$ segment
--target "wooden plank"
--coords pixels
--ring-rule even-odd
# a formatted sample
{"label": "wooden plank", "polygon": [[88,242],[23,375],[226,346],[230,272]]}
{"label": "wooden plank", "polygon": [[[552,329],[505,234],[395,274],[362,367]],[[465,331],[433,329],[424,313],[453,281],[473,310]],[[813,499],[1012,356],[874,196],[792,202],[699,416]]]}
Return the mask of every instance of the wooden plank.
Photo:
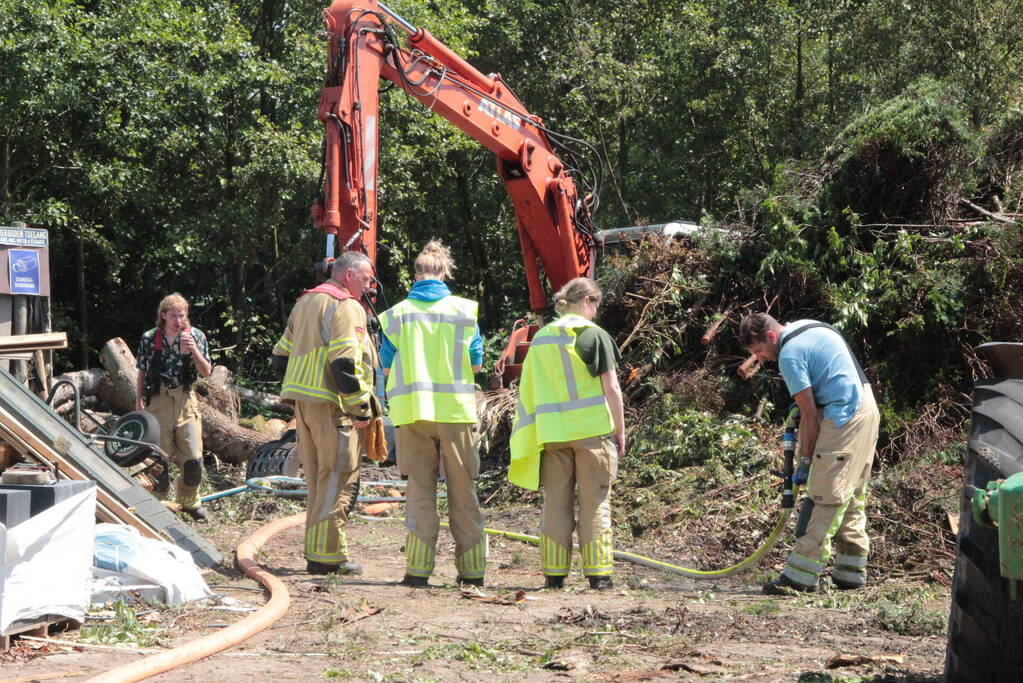
{"label": "wooden plank", "polygon": [[[48,445],[33,434],[24,429],[6,410],[0,407],[0,430],[22,446],[21,451],[26,455],[44,463],[51,462],[56,464],[59,472],[69,479],[82,480],[92,480],[92,479]],[[159,540],[166,540],[161,534],[136,515],[112,495],[97,485],[97,500],[98,506],[108,518],[102,521],[127,524],[137,529],[142,535]]]}
{"label": "wooden plank", "polygon": [[52,332],[36,334],[14,335],[0,337],[0,351],[30,351],[46,349],[60,349],[67,348],[67,336],[65,332]]}
{"label": "wooden plank", "polygon": [[40,618],[16,621],[0,636],[0,652],[7,652],[10,648],[10,641],[13,636],[26,635],[45,638],[49,636],[49,630],[53,625],[72,624],[80,625],[79,621],[60,615],[48,615]]}

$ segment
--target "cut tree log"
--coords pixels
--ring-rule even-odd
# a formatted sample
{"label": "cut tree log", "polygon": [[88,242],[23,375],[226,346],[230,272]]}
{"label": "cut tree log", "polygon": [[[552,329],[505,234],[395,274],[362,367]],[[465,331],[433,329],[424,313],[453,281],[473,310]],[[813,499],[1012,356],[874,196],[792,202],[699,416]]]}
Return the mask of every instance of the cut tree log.
{"label": "cut tree log", "polygon": [[248,461],[258,447],[271,440],[267,435],[241,426],[229,417],[203,401],[199,401],[199,405],[203,426],[203,443],[204,449],[214,453],[221,461],[231,464],[242,464]]}
{"label": "cut tree log", "polygon": [[[80,398],[97,395],[103,378],[104,371],[100,368],[93,368],[85,370],[66,373],[53,378],[52,382],[54,386],[57,382],[64,380],[70,381],[78,390]],[[73,396],[74,392],[71,386],[62,383],[55,391],[50,404],[59,412],[70,409],[73,402]],[[63,405],[67,403],[67,408]]]}
{"label": "cut tree log", "polygon": [[239,398],[233,389],[232,374],[225,366],[217,365],[213,367],[211,375],[206,378],[201,378],[196,385],[196,392],[210,405],[233,421],[237,421],[239,413]]}
{"label": "cut tree log", "polygon": [[138,372],[134,355],[123,339],[118,337],[109,340],[100,350],[101,363],[108,373],[107,380],[100,389],[101,402],[105,403],[112,411],[121,414],[135,410],[137,397],[137,380]]}

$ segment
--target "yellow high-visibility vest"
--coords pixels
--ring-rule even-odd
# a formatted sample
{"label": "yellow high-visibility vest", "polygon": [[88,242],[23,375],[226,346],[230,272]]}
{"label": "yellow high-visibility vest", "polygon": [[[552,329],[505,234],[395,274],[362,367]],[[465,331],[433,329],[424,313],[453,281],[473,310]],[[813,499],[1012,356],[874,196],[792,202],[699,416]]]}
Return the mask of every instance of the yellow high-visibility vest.
{"label": "yellow high-visibility vest", "polygon": [[386,384],[391,421],[397,426],[421,420],[446,423],[473,423],[477,421],[474,378],[470,358],[470,345],[477,328],[477,303],[460,297],[448,296],[435,301],[405,300],[380,315],[382,331],[397,349]]}
{"label": "yellow high-visibility vest", "polygon": [[592,376],[575,349],[578,333],[596,324],[571,313],[541,328],[534,337],[524,363],[519,386],[519,400],[510,440],[511,458],[508,473],[509,482],[534,491],[539,485],[540,457],[544,444],[563,442],[611,433],[614,429],[611,413],[604,395],[600,378]]}

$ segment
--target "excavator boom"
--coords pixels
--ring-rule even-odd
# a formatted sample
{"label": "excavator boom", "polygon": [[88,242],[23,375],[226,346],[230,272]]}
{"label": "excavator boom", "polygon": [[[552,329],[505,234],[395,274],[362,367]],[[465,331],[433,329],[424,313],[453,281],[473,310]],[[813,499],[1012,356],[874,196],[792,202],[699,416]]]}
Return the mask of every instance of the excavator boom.
{"label": "excavator boom", "polygon": [[[335,0],[324,14],[329,35],[328,69],[317,114],[325,126],[323,184],[313,210],[314,224],[336,237],[337,250],[361,249],[376,263],[378,138],[380,130],[378,88],[380,78],[388,80],[435,114],[440,115],[495,154],[497,171],[513,203],[532,311],[542,315],[548,304],[539,268],[554,291],[577,276],[592,276],[595,244],[592,235],[593,195],[581,196],[571,170],[555,152],[556,135],[545,127],[539,117],[530,114],[498,74],[484,75],[423,29],[416,27],[376,0]],[[398,44],[398,32],[404,33],[405,45]]]}

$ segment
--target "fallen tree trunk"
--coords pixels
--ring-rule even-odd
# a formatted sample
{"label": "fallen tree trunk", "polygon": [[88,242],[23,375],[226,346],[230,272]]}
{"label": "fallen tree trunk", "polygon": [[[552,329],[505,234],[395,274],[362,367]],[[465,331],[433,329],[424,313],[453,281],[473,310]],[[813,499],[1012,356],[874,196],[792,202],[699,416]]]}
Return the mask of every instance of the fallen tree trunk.
{"label": "fallen tree trunk", "polygon": [[213,367],[211,375],[206,378],[201,378],[196,385],[196,391],[206,402],[232,420],[237,421],[239,414],[239,397],[234,391],[231,372],[225,367],[220,364]]}
{"label": "fallen tree trunk", "polygon": [[[62,380],[70,381],[77,389],[81,399],[98,394],[100,385],[103,379],[104,371],[100,368],[92,368],[85,370],[66,373],[53,378],[51,386]],[[69,409],[73,402],[74,391],[71,386],[64,384],[55,389],[50,405],[58,412]],[[63,405],[67,403],[67,408]]]}
{"label": "fallen tree trunk", "polygon": [[204,449],[214,453],[221,461],[231,464],[244,464],[249,460],[257,448],[271,439],[259,432],[240,426],[228,416],[203,401],[199,401],[199,405],[203,428],[203,443]]}

